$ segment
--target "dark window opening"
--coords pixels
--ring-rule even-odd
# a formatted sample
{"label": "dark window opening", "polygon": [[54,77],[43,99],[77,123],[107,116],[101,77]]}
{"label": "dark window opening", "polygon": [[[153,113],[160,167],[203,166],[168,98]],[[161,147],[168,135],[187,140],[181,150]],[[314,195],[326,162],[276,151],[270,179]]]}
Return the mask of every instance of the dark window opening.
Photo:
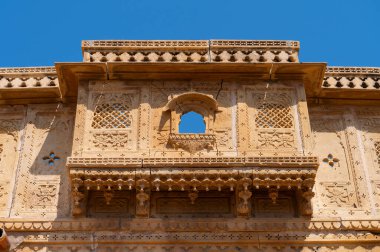
{"label": "dark window opening", "polygon": [[179,133],[205,133],[206,129],[206,127],[203,116],[201,114],[191,111],[182,115],[181,118],[179,126]]}

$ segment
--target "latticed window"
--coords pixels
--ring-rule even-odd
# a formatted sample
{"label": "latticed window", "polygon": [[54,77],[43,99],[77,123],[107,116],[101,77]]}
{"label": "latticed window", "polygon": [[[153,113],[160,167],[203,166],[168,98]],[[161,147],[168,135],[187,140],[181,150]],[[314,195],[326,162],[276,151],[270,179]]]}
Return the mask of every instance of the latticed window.
{"label": "latticed window", "polygon": [[104,103],[106,104],[101,104],[96,107],[94,114],[92,123],[92,127],[96,129],[113,129],[126,128],[130,127],[131,123],[129,109],[127,105],[122,103],[116,103],[110,104]]}
{"label": "latticed window", "polygon": [[290,107],[286,107],[280,104],[272,103],[262,103],[258,108],[258,113],[255,121],[258,128],[292,128],[293,126],[293,119],[291,113]]}
{"label": "latticed window", "polygon": [[380,167],[380,141],[376,142],[375,143],[375,151],[377,159],[377,161]]}

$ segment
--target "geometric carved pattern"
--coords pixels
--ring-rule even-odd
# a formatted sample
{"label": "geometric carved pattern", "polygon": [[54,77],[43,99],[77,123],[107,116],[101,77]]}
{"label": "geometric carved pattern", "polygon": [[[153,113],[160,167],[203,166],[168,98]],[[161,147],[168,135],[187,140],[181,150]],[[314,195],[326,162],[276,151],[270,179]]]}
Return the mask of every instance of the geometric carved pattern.
{"label": "geometric carved pattern", "polygon": [[376,141],[374,145],[375,145],[375,151],[377,159],[377,161],[380,167],[380,141]]}
{"label": "geometric carved pattern", "polygon": [[259,107],[258,108],[258,114],[255,121],[256,121],[256,126],[259,128],[292,128],[293,126],[292,118],[289,107],[285,107],[282,105],[274,103],[264,103]]}
{"label": "geometric carved pattern", "polygon": [[130,126],[131,122],[129,115],[128,107],[126,104],[118,103],[112,104],[102,104],[97,106],[94,115],[92,123],[92,127],[96,129],[108,129],[123,128],[127,128]]}

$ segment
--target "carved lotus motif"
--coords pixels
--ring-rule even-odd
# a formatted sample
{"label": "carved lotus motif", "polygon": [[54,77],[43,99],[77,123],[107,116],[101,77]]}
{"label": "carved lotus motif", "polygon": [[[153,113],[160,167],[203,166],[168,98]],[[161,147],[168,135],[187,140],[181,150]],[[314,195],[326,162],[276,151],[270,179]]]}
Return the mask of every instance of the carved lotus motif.
{"label": "carved lotus motif", "polygon": [[194,153],[203,150],[209,150],[213,149],[213,147],[216,141],[216,138],[214,134],[175,134],[173,133],[169,135],[169,143],[172,147],[176,149],[180,148],[191,153]]}

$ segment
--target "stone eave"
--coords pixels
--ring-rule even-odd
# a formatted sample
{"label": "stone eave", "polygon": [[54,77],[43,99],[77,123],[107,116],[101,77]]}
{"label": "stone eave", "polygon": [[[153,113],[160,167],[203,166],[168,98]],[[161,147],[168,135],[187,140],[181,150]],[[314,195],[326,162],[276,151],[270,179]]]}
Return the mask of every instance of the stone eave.
{"label": "stone eave", "polygon": [[253,79],[273,81],[288,79],[289,80],[303,80],[306,86],[318,87],[322,81],[326,63],[293,63],[291,64],[285,63],[210,63],[144,63],[107,62],[109,63],[57,63],[56,66],[62,91],[63,97],[76,97],[77,87],[80,80],[96,79],[99,80],[143,80],[158,79],[163,80],[179,79],[183,80],[212,79]]}
{"label": "stone eave", "polygon": [[0,68],[0,104],[18,104],[64,102],[76,102],[78,83],[85,80],[160,79],[181,79],[186,80],[209,79],[253,79],[273,81],[290,79],[304,81],[305,89],[309,102],[317,103],[356,104],[378,104],[380,99],[380,68],[360,67],[326,67],[326,63],[212,63],[145,63],[111,62],[96,63],[84,62],[77,62],[56,63],[56,67]]}
{"label": "stone eave", "polygon": [[101,63],[85,63],[72,62],[74,63],[67,62],[62,63],[56,63],[55,65],[57,72],[61,90],[63,100],[69,100],[67,101],[76,100],[78,88],[78,83],[83,80],[92,80],[90,79],[99,80],[107,80],[108,78],[107,76],[108,72],[107,68],[107,64]]}

